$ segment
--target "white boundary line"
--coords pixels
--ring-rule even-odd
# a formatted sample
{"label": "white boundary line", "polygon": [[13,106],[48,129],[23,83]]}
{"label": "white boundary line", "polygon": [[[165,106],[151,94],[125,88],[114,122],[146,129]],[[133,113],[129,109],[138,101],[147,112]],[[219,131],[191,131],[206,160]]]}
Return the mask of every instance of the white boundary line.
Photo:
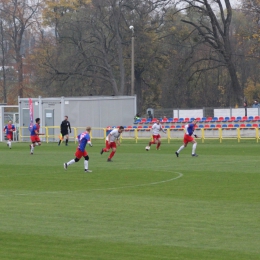
{"label": "white boundary line", "polygon": [[89,191],[92,191],[107,190],[113,190],[125,188],[132,188],[146,186],[150,186],[159,184],[169,182],[177,179],[182,177],[183,175],[184,174],[177,172],[173,172],[178,174],[178,176],[176,177],[168,180],[164,180],[162,181],[156,182],[145,184],[133,185],[118,187],[111,188],[101,189],[93,189]]}
{"label": "white boundary line", "polygon": [[179,175],[178,176],[170,179],[161,181],[144,184],[132,185],[117,187],[108,188],[98,189],[84,190],[76,191],[78,190],[72,191],[68,191],[60,192],[56,191],[50,192],[36,192],[24,194],[10,194],[4,195],[6,194],[0,194],[0,196],[4,197],[7,196],[28,196],[40,194],[65,194],[69,192],[86,192],[97,191],[114,190],[128,188],[134,188],[139,187],[156,185],[164,183],[173,181],[182,177],[183,175],[182,173],[178,172],[173,172]]}

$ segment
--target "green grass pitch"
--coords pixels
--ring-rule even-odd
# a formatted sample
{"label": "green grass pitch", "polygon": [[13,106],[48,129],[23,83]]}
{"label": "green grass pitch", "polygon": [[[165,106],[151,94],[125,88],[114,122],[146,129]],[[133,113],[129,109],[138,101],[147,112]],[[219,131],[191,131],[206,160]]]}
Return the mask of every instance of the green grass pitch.
{"label": "green grass pitch", "polygon": [[13,143],[12,149],[8,149],[5,143],[0,144],[0,260],[58,260],[62,259],[71,260],[176,260],[255,260],[260,258],[260,144],[250,140],[238,143],[234,140],[225,140],[221,144],[217,141],[207,141],[203,144],[198,140],[197,152],[199,157],[191,157],[191,145],[184,149],[177,159],[174,153],[181,144],[181,141],[173,141],[169,144],[163,141],[160,151],[156,151],[154,144],[149,152],[144,151],[148,141],[139,141],[138,145],[131,141],[123,141],[111,163],[107,162],[108,153],[99,154],[104,141],[93,140],[93,148],[87,147],[90,156],[89,167],[94,172],[84,173],[82,159],[64,171],[63,163],[73,159],[76,145],[71,142],[67,148],[63,143],[59,148],[56,143],[44,144],[40,147],[36,146],[34,155],[30,155],[28,143]]}

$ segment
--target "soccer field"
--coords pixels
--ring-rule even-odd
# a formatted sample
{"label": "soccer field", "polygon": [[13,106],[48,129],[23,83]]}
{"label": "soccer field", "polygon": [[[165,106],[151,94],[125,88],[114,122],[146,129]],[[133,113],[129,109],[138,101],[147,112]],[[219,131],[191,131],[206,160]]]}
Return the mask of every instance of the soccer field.
{"label": "soccer field", "polygon": [[93,147],[87,147],[89,154],[89,168],[94,172],[85,174],[83,166],[83,159],[64,170],[63,163],[73,159],[76,145],[72,142],[68,146],[44,143],[41,147],[36,146],[34,155],[30,155],[28,143],[13,143],[12,149],[8,149],[5,143],[0,143],[0,260],[20,260],[24,259],[39,260],[59,259],[76,260],[88,259],[92,260],[170,260],[174,259],[183,260],[255,260],[260,258],[260,144],[249,140],[238,143],[234,140],[226,140],[221,144],[217,141],[206,141],[203,145],[199,140],[196,152],[200,157],[191,157],[191,145],[184,149],[177,159],[174,153],[181,145],[181,141],[174,141],[170,144],[163,142],[160,151],[156,151],[154,144],[149,152],[144,151],[148,141],[141,141],[137,144],[124,140],[110,164],[107,160],[108,153],[99,154],[104,142],[93,140]]}

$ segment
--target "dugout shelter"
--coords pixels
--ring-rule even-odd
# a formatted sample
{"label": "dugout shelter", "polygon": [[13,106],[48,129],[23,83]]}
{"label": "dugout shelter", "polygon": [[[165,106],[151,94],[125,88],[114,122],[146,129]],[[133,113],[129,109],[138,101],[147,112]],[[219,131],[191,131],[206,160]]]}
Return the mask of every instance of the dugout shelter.
{"label": "dugout shelter", "polygon": [[[50,97],[44,98],[40,96],[37,98],[31,98],[33,105],[33,113],[34,121],[38,116],[41,120],[41,127],[46,127],[57,126],[57,128],[50,128],[49,133],[51,135],[58,135],[60,123],[64,120],[64,116],[67,115],[70,123],[72,127],[84,127],[88,126],[100,128],[105,128],[108,126],[117,126],[121,125],[125,126],[133,123],[133,116],[137,113],[136,108],[136,96],[96,96],[74,97]],[[20,125],[22,132],[22,136],[29,136],[29,131],[28,127],[30,123],[29,98],[18,98]],[[96,135],[103,136],[104,133],[101,129],[100,132],[95,132]]]}

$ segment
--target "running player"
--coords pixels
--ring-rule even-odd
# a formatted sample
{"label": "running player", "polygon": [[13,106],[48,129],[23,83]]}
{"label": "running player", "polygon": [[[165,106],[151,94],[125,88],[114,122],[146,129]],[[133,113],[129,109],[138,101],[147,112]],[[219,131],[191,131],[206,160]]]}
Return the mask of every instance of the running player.
{"label": "running player", "polygon": [[87,144],[88,144],[92,147],[91,139],[90,137],[91,127],[87,127],[85,132],[82,133],[78,135],[78,143],[79,143],[75,153],[75,159],[73,159],[66,163],[64,163],[64,167],[65,171],[68,167],[68,166],[77,162],[83,157],[85,158],[84,163],[84,168],[85,172],[92,172],[92,171],[88,169],[88,163],[89,157],[87,152],[85,149]]}
{"label": "running player", "polygon": [[9,123],[4,127],[3,131],[6,135],[7,141],[7,146],[11,149],[12,144],[11,143],[13,139],[13,133],[15,130],[15,126],[13,125],[11,120],[7,122]]}
{"label": "running player", "polygon": [[159,133],[161,130],[164,134],[165,133],[167,132],[163,129],[159,119],[157,119],[156,123],[152,125],[153,140],[149,142],[149,150],[152,143],[153,144],[157,144],[156,150],[159,150],[160,144],[161,146],[161,141],[160,139],[161,137]]}
{"label": "running player", "polygon": [[178,158],[179,156],[180,151],[186,147],[189,142],[193,144],[192,147],[192,155],[193,157],[197,157],[199,156],[195,153],[196,149],[197,143],[192,136],[193,134],[196,138],[198,137],[194,132],[197,121],[196,119],[194,120],[193,120],[191,124],[189,124],[185,125],[185,132],[183,142],[183,144],[175,153]]}
{"label": "running player", "polygon": [[117,145],[120,146],[120,142],[119,139],[121,134],[124,130],[124,128],[125,127],[121,126],[118,128],[114,129],[107,135],[106,140],[106,147],[101,150],[100,154],[102,155],[104,151],[105,152],[109,152],[109,151],[112,147],[112,151],[109,156],[107,160],[108,162],[112,162],[112,158],[116,152]]}
{"label": "running player", "polygon": [[41,145],[41,141],[39,137],[39,135],[44,135],[39,133],[40,129],[40,118],[36,118],[35,120],[36,124],[32,126],[31,133],[30,137],[32,144],[28,146],[30,146],[30,151],[31,155],[33,155],[34,149],[34,148],[36,145],[36,144],[40,146]]}

